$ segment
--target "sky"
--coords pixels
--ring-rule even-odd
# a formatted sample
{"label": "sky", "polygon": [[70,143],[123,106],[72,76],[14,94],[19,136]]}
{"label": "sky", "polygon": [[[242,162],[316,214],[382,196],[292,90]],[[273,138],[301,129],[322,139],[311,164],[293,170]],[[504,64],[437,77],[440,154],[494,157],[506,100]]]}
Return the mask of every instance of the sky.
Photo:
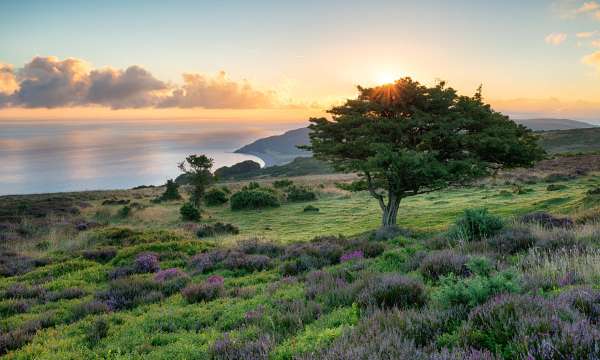
{"label": "sky", "polygon": [[485,98],[498,110],[515,117],[557,117],[600,121],[600,0],[455,1],[259,1],[135,1],[48,1],[6,0],[0,2],[0,119],[41,119],[198,118],[294,121],[324,114],[324,110],[356,94],[356,85],[372,86],[406,76],[431,85],[442,79],[461,93],[472,94],[482,83]]}

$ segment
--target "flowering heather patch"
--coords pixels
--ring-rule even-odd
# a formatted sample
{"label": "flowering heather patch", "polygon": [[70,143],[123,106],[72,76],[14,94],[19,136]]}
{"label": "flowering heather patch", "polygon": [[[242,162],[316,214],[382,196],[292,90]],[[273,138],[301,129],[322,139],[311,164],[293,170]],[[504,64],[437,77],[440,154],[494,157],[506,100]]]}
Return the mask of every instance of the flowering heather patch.
{"label": "flowering heather patch", "polygon": [[355,260],[359,260],[364,258],[364,255],[362,250],[356,250],[351,252],[343,254],[340,258],[340,262],[345,262]]}
{"label": "flowering heather patch", "polygon": [[153,273],[159,271],[160,269],[159,261],[157,255],[150,253],[144,253],[138,255],[135,260],[134,268],[136,272],[141,273]]}
{"label": "flowering heather patch", "polygon": [[156,273],[154,277],[154,280],[158,282],[163,282],[172,280],[178,278],[183,277],[187,277],[187,274],[183,271],[177,268],[171,268],[163,270],[162,270]]}
{"label": "flowering heather patch", "polygon": [[210,275],[206,280],[207,283],[212,284],[222,284],[224,283],[224,279],[222,276],[218,275]]}
{"label": "flowering heather patch", "polygon": [[420,268],[421,273],[426,277],[430,279],[436,280],[440,277],[452,273],[460,276],[469,274],[466,265],[469,258],[466,256],[455,252],[451,250],[442,250],[440,251],[433,252],[425,256],[421,263]]}

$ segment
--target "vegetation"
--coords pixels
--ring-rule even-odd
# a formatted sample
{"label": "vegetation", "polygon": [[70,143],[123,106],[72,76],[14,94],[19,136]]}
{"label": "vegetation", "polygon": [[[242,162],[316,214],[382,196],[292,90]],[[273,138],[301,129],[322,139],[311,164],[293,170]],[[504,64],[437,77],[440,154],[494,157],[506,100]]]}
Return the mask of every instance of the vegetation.
{"label": "vegetation", "polygon": [[500,167],[528,166],[543,157],[544,152],[537,144],[537,139],[530,130],[513,122],[503,115],[494,111],[482,101],[481,90],[471,97],[457,95],[455,90],[448,87],[442,82],[433,87],[426,87],[406,77],[391,84],[370,88],[359,88],[360,96],[330,110],[333,119],[311,118],[310,148],[318,159],[329,161],[339,171],[358,172],[361,182],[377,200],[383,213],[382,228],[395,228],[398,208],[402,199],[443,188],[453,184],[461,184],[496,170]]}
{"label": "vegetation", "polygon": [[192,203],[188,202],[186,202],[181,206],[180,211],[181,217],[183,220],[190,221],[196,221],[200,220],[200,213],[198,209]]}
{"label": "vegetation", "polygon": [[231,208],[233,210],[256,209],[260,209],[280,206],[280,202],[276,195],[264,189],[256,188],[251,188],[249,189],[245,189],[233,194],[230,200]]}
{"label": "vegetation", "polygon": [[178,184],[172,179],[168,179],[165,186],[165,190],[163,194],[155,200],[160,201],[169,201],[178,200],[182,199],[178,189],[179,189],[179,184]]}
{"label": "vegetation", "polygon": [[204,196],[205,191],[208,186],[213,180],[213,176],[210,170],[213,165],[213,160],[204,155],[189,155],[185,161],[180,163],[179,167],[182,172],[187,175],[187,179],[193,187],[189,202],[195,207],[199,207],[202,199]]}
{"label": "vegetation", "polygon": [[222,189],[213,187],[207,191],[204,197],[204,201],[207,206],[216,206],[221,205],[225,203],[229,200],[228,197],[228,193]]}

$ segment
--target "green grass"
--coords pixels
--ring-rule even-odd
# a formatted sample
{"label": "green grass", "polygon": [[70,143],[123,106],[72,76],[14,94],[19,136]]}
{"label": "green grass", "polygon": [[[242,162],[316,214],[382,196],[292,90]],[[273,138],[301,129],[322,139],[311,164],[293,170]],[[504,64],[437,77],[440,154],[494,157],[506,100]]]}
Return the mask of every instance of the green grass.
{"label": "green grass", "polygon": [[[115,217],[120,206],[102,206],[102,193],[96,193],[80,216],[89,220],[98,218],[97,213],[101,211],[105,227],[78,233],[63,231],[62,219],[51,227],[47,234],[40,230],[18,249],[28,256],[49,258],[53,261],[20,275],[0,277],[0,293],[14,284],[43,286],[48,292],[77,287],[87,292],[83,298],[34,303],[25,313],[8,315],[0,320],[0,328],[3,332],[23,326],[26,322],[50,315],[56,318],[56,325],[37,331],[31,341],[6,356],[13,359],[71,359],[75,358],[138,359],[208,359],[214,342],[227,332],[231,338],[249,340],[261,336],[265,330],[278,327],[276,312],[282,300],[306,301],[306,285],[301,275],[294,281],[285,280],[277,267],[254,273],[220,269],[214,272],[225,277],[225,288],[229,295],[207,303],[188,304],[179,293],[166,297],[162,301],[138,306],[132,309],[72,320],[73,306],[92,300],[97,292],[107,289],[109,282],[107,272],[117,267],[131,264],[138,253],[151,251],[161,255],[161,268],[178,267],[189,272],[193,283],[203,282],[209,274],[195,274],[186,267],[188,256],[255,236],[283,243],[312,240],[315,236],[340,234],[350,236],[373,230],[380,224],[380,211],[376,202],[366,193],[352,194],[334,190],[329,184],[320,188],[319,183],[306,182],[320,192],[318,200],[300,203],[283,203],[281,207],[257,211],[230,211],[228,204],[204,209],[202,222],[228,222],[240,227],[240,234],[200,240],[196,238],[192,227],[183,224],[179,218],[179,211],[182,201],[151,204],[150,200],[160,191],[154,190],[119,192],[119,197],[130,198],[149,207],[135,211],[127,218]],[[567,215],[583,209],[587,190],[600,183],[598,176],[589,175],[564,182],[568,187],[557,191],[546,191],[547,184],[542,182],[524,186],[528,190],[521,194],[513,193],[513,186],[489,182],[481,186],[447,190],[405,199],[399,212],[399,225],[412,231],[417,237],[400,237],[386,243],[387,250],[377,258],[364,260],[363,267],[375,272],[404,272],[408,261],[421,251],[428,251],[423,239],[445,231],[466,208],[483,207],[505,219],[538,210]],[[297,354],[314,352],[328,346],[344,332],[354,328],[365,315],[352,305],[335,308],[323,307],[323,313],[302,323],[301,327],[292,331],[274,345],[270,354],[273,359],[291,359]],[[118,250],[117,256],[105,264],[83,259],[79,250],[109,244]],[[107,319],[109,326],[107,336],[92,345],[86,337],[97,318]],[[127,227],[137,230],[125,243],[109,239],[108,227]],[[433,281],[425,283],[429,293],[446,295],[464,284],[458,280],[458,285],[447,285]],[[259,324],[248,322],[245,314],[258,309],[265,312],[265,321]],[[513,256],[502,265],[516,270],[522,256]],[[357,272],[350,263],[347,271],[342,264],[326,268],[326,271]],[[41,241],[50,241],[48,250],[41,250],[34,246]],[[302,211],[310,203],[321,210],[317,213]],[[232,295],[232,291],[241,288],[247,291],[247,296]],[[473,280],[466,280],[464,286],[481,287]],[[421,277],[414,268],[409,275]],[[13,300],[0,300],[2,306]],[[482,283],[489,280],[476,278]],[[587,233],[581,229],[583,239]],[[151,274],[138,276],[150,278]]]}

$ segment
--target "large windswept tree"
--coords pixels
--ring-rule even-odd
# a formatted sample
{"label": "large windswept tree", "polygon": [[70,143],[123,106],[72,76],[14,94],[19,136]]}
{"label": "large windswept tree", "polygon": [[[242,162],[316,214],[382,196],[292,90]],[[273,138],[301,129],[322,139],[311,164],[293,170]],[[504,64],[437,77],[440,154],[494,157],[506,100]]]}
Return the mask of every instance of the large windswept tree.
{"label": "large windswept tree", "polygon": [[360,179],[353,184],[353,189],[366,190],[377,199],[383,213],[382,228],[395,228],[399,206],[403,198],[438,190],[451,185],[466,183],[504,167],[529,166],[544,156],[544,151],[537,145],[537,137],[528,129],[512,121],[483,102],[480,88],[474,96],[459,96],[456,91],[442,82],[433,87],[427,87],[409,78],[403,78],[394,83],[370,88],[358,87],[359,93],[358,98],[347,100],[345,104],[330,108],[331,120],[324,118],[311,118],[310,133],[311,144],[307,148],[313,151],[315,157],[330,162],[337,170],[359,173]]}

